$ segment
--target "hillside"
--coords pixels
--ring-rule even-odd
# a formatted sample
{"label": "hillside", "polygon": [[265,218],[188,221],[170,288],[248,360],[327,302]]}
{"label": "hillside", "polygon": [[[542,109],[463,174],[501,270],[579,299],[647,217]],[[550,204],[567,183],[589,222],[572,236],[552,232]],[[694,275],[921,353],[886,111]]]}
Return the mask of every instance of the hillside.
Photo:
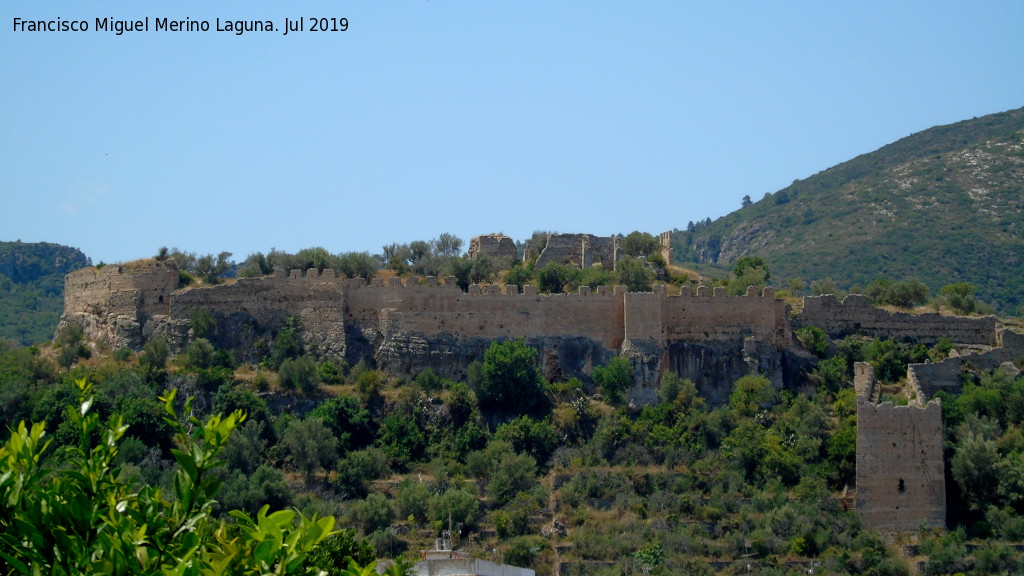
{"label": "hillside", "polygon": [[52,337],[63,308],[64,274],[91,265],[91,261],[79,249],[50,243],[27,243],[17,242],[0,242],[0,339],[12,339],[24,345],[45,341]]}
{"label": "hillside", "polygon": [[880,276],[892,279],[916,278],[926,284],[933,295],[945,284],[968,281],[978,287],[978,297],[1009,313],[1024,302],[1024,108],[926,130],[811,176],[716,221],[701,223],[675,235],[677,261],[729,265],[744,256],[758,255],[766,261],[777,285],[786,286],[789,279],[812,281],[830,277],[841,287],[864,286]]}

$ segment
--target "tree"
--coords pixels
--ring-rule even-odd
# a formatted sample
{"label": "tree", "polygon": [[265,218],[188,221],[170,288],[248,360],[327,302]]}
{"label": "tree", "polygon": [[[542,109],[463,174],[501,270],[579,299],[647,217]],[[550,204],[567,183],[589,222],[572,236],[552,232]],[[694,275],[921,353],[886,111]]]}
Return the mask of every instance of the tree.
{"label": "tree", "polygon": [[750,207],[752,205],[752,201],[750,196],[748,195],[744,195],[741,202],[741,207],[744,208]]}
{"label": "tree", "polygon": [[295,316],[289,316],[282,327],[275,336],[271,349],[270,356],[267,363],[271,369],[277,370],[285,359],[298,357],[303,351],[303,347],[301,335],[301,329]]}
{"label": "tree", "polygon": [[377,260],[367,252],[347,252],[339,255],[336,260],[337,272],[349,278],[362,278],[366,280],[372,279],[379,268],[379,264]]}
{"label": "tree", "polygon": [[623,393],[635,384],[633,367],[629,359],[621,356],[615,356],[604,366],[598,366],[594,368],[593,375],[594,380],[601,388],[609,403],[616,404],[621,403]]}
{"label": "tree", "polygon": [[661,250],[661,244],[658,238],[648,233],[634,231],[621,239],[619,245],[620,250],[623,256],[645,258],[653,254],[659,254]]}
{"label": "tree", "polygon": [[655,272],[646,266],[643,260],[636,258],[625,258],[617,260],[615,269],[619,284],[626,286],[627,290],[633,292],[650,292],[655,278]]}
{"label": "tree", "polygon": [[816,326],[811,325],[800,328],[795,332],[798,339],[805,348],[819,358],[824,358],[828,351],[830,342],[827,336],[823,330]]}
{"label": "tree", "polygon": [[528,454],[534,458],[537,463],[543,464],[547,463],[551,455],[558,446],[559,439],[553,426],[548,422],[533,419],[529,416],[524,415],[499,426],[494,435],[494,440],[505,441],[512,445],[517,452]]}
{"label": "tree", "polygon": [[454,257],[460,255],[463,242],[460,238],[448,233],[443,233],[436,239],[432,241],[433,246],[436,254],[443,256],[450,256]]}
{"label": "tree", "polygon": [[945,296],[951,307],[959,314],[969,314],[975,311],[976,305],[974,298],[975,287],[972,284],[965,282],[944,285],[941,289],[941,294]]}
{"label": "tree", "polygon": [[579,269],[575,268],[571,268],[566,265],[550,262],[535,272],[539,291],[556,294],[563,292],[564,288],[574,281],[579,273]]}
{"label": "tree", "polygon": [[761,375],[748,375],[737,380],[729,399],[729,404],[740,416],[752,417],[762,409],[770,406],[778,401],[778,394],[767,378]]}
{"label": "tree", "polygon": [[645,576],[647,576],[664,562],[665,558],[664,550],[659,542],[655,542],[648,544],[633,554],[633,558]]}
{"label": "tree", "polygon": [[727,293],[731,295],[741,295],[746,294],[748,287],[754,286],[760,289],[766,286],[770,277],[770,273],[763,259],[757,256],[749,256],[740,259],[736,263],[733,270],[735,278],[727,285]]}
{"label": "tree", "polygon": [[315,390],[319,384],[319,379],[316,362],[309,356],[304,355],[297,358],[286,358],[281,364],[278,371],[278,382],[281,387],[290,390],[298,390],[304,393],[309,393]]}
{"label": "tree", "polygon": [[337,455],[337,441],[330,431],[319,418],[310,417],[303,419],[294,419],[289,422],[282,438],[282,444],[286,447],[291,458],[297,469],[305,474],[307,482],[312,481],[314,474],[324,466],[334,461]]}
{"label": "tree", "polygon": [[229,252],[221,252],[215,258],[212,254],[208,254],[195,259],[193,271],[202,278],[204,282],[211,284],[219,283],[221,275],[225,273],[234,264],[228,259],[233,255]]}
{"label": "tree", "polygon": [[[225,417],[214,416],[203,422],[194,417],[181,417],[175,409],[175,392],[162,399],[169,424],[175,429],[178,447],[171,452],[178,464],[173,473],[174,499],[167,499],[161,490],[147,485],[135,486],[120,478],[113,464],[126,429],[116,415],[104,427],[94,412],[91,383],[78,379],[79,403],[67,412],[79,434],[79,442],[59,468],[51,471],[40,466],[50,442],[43,440],[45,423],[20,424],[0,450],[0,556],[10,572],[52,574],[224,574],[230,565],[232,573],[316,574],[316,570],[302,565],[310,551],[333,532],[334,518],[298,517],[294,511],[270,512],[266,505],[252,517],[241,511],[231,511],[236,523],[229,531],[227,523],[214,521],[210,515],[220,481],[213,469],[220,465],[217,456],[244,415],[238,412]],[[186,401],[183,413],[191,414],[191,401]]]}
{"label": "tree", "polygon": [[519,414],[536,414],[546,412],[549,407],[545,384],[536,365],[537,350],[526,345],[522,338],[503,342],[493,342],[484,354],[483,377],[476,392],[480,406],[486,409],[497,410]]}

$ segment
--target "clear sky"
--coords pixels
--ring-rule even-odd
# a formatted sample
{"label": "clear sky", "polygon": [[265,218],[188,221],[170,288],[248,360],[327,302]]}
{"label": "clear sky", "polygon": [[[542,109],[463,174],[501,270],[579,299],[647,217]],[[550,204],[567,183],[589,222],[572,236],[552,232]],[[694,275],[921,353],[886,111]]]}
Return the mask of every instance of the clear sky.
{"label": "clear sky", "polygon": [[[384,244],[434,238],[445,231],[463,238],[499,231],[523,240],[535,230],[613,234],[641,230],[654,234],[738,210],[743,195],[755,198],[925,128],[1024,106],[1024,3],[1019,0],[974,2],[773,2],[442,0],[231,1],[163,0],[0,0],[0,240],[45,241],[77,246],[98,263],[152,256],[161,245],[205,254],[229,251],[240,261],[252,252],[321,246],[332,252],[379,251]],[[59,19],[87,21],[88,32],[15,32],[15,20]],[[149,17],[150,30],[117,34],[96,30],[96,18],[123,20]],[[216,20],[271,20],[278,32],[216,32]],[[156,32],[156,18],[208,20],[209,32]],[[349,19],[346,32],[310,32],[312,17]],[[305,17],[306,31],[283,35],[285,20]]]}

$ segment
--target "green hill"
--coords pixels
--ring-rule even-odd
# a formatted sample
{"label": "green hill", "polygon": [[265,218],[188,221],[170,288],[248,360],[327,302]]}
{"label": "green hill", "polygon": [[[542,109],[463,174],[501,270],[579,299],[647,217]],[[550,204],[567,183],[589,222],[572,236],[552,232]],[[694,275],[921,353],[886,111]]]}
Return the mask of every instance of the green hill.
{"label": "green hill", "polygon": [[0,242],[0,339],[12,339],[25,345],[48,340],[53,336],[63,307],[64,274],[91,265],[91,261],[79,249],[50,243],[27,243],[17,242]]}
{"label": "green hill", "polygon": [[1024,303],[1024,108],[926,130],[811,176],[716,221],[701,223],[675,235],[677,261],[729,265],[744,256],[761,256],[769,266],[776,284],[784,287],[790,278],[807,282],[830,277],[841,287],[863,286],[880,277],[894,279],[915,278],[925,283],[933,296],[945,283],[970,282],[978,288],[977,297],[1007,312]]}

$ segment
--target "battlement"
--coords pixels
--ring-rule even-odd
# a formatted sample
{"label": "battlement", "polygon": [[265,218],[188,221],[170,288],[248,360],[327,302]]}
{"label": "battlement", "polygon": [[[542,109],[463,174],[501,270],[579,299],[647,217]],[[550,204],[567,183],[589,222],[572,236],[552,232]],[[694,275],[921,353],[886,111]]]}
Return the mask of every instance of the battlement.
{"label": "battlement", "polygon": [[922,527],[943,527],[945,523],[945,490],[942,433],[941,400],[935,399],[923,405],[894,406],[891,402],[875,404],[863,396],[857,395],[857,452],[856,467],[857,489],[857,510],[868,528],[887,530],[916,530]]}

